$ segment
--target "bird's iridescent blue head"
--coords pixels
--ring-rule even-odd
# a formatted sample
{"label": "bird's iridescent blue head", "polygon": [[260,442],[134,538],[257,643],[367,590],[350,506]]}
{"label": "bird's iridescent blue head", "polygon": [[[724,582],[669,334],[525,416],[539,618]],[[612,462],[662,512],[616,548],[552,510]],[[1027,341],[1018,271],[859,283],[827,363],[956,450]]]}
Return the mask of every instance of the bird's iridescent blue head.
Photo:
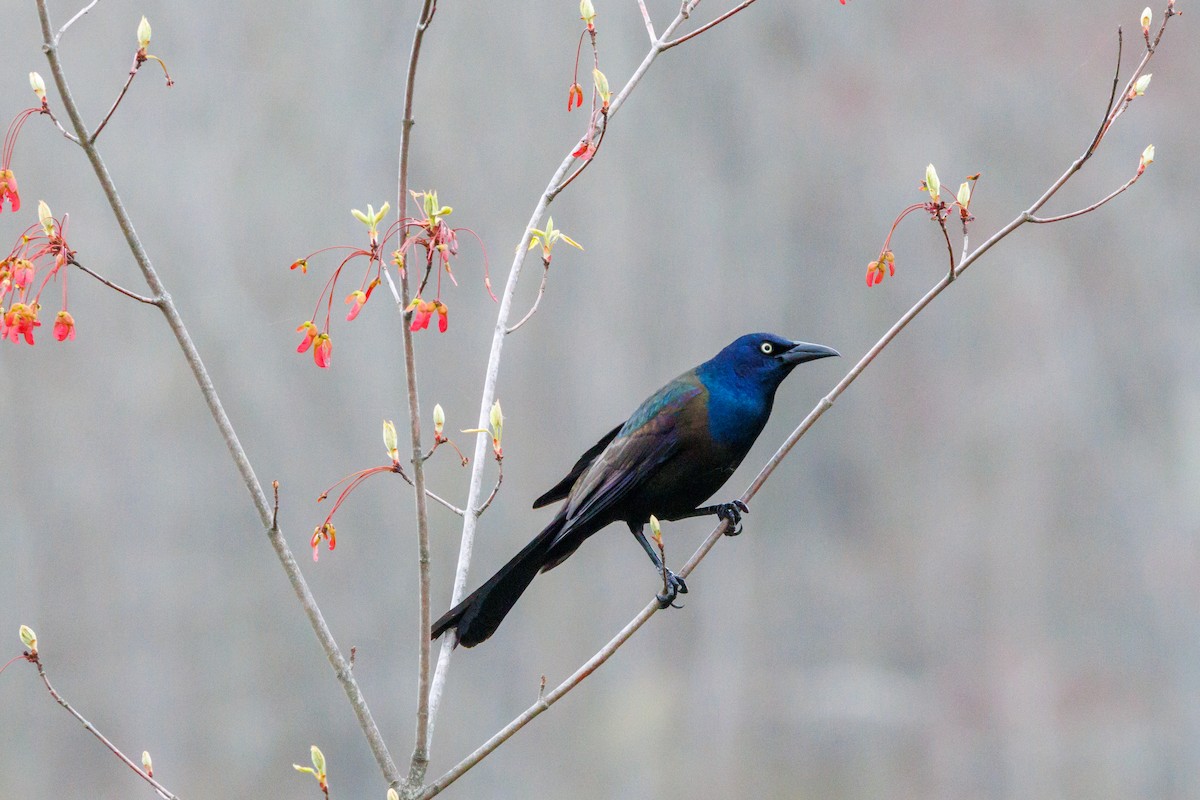
{"label": "bird's iridescent blue head", "polygon": [[695,370],[695,375],[708,391],[706,407],[709,432],[719,444],[738,449],[745,455],[765,425],[770,414],[776,390],[796,366],[807,361],[839,355],[837,351],[822,345],[793,341],[770,333],[755,333],[740,337]]}
{"label": "bird's iridescent blue head", "polygon": [[752,333],[740,337],[726,347],[710,362],[731,370],[741,379],[776,386],[798,365],[805,362],[832,356],[841,356],[836,350],[822,345],[790,340],[771,333]]}

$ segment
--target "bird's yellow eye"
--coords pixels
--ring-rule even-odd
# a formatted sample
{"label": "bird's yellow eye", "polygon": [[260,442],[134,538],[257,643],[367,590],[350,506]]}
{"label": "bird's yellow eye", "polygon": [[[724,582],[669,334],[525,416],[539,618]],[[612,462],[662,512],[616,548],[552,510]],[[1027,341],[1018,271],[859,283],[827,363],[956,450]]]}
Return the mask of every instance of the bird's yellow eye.
{"label": "bird's yellow eye", "polygon": [[760,349],[762,353],[769,355],[773,353],[775,348],[773,344],[769,342],[764,342],[760,345]]}

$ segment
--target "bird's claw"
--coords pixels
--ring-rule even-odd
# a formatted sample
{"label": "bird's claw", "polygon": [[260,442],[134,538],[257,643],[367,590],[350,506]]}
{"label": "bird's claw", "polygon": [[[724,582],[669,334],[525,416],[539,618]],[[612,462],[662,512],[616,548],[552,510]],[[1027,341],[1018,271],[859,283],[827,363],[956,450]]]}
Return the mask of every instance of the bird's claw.
{"label": "bird's claw", "polygon": [[675,605],[674,600],[678,594],[685,594],[689,592],[685,580],[667,569],[665,577],[665,581],[664,592],[656,595],[660,610],[668,607],[681,608],[681,606]]}
{"label": "bird's claw", "polygon": [[740,500],[736,500],[731,502],[722,504],[719,508],[717,514],[718,519],[723,520],[728,520],[730,524],[725,532],[725,536],[736,536],[742,533],[741,517],[743,513],[749,513],[749,509],[746,503]]}

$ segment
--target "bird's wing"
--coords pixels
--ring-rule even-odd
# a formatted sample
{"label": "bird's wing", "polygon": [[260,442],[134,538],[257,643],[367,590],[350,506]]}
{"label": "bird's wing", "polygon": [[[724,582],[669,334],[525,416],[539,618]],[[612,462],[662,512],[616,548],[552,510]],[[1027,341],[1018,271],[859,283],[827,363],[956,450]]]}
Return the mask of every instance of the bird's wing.
{"label": "bird's wing", "polygon": [[678,451],[680,442],[675,430],[678,415],[685,406],[704,391],[703,387],[682,378],[667,385],[639,407],[603,451],[598,454],[571,490],[566,510],[566,523],[555,541],[563,539],[597,519],[602,519],[634,489],[641,485]]}
{"label": "bird's wing", "polygon": [[583,454],[565,477],[551,489],[534,501],[532,508],[540,508],[550,503],[566,498],[579,476],[585,472],[599,454],[603,451],[622,429],[624,423],[616,426],[597,443]]}

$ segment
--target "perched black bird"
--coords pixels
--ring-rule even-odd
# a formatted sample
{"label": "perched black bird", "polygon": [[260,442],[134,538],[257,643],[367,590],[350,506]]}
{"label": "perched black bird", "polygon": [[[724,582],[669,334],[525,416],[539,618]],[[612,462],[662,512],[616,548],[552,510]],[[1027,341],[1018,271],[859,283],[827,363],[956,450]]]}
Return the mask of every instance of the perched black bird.
{"label": "perched black bird", "polygon": [[710,360],[676,378],[643,402],[626,421],[612,430],[582,456],[564,479],[534,502],[534,509],[562,499],[566,500],[551,523],[492,577],[432,625],[432,639],[456,627],[459,643],[470,648],[491,636],[538,572],[557,566],[577,549],[585,539],[611,523],[623,520],[669,584],[658,598],[664,608],[688,588],[682,579],[666,570],[642,531],[652,514],[665,521],[712,514],[730,521],[730,536],[740,532],[740,515],[747,508],[740,501],[698,507],[724,484],[744,458],[768,421],[777,388],[797,364],[840,354],[822,345],[794,342],[771,334],[757,333],[740,337]]}

